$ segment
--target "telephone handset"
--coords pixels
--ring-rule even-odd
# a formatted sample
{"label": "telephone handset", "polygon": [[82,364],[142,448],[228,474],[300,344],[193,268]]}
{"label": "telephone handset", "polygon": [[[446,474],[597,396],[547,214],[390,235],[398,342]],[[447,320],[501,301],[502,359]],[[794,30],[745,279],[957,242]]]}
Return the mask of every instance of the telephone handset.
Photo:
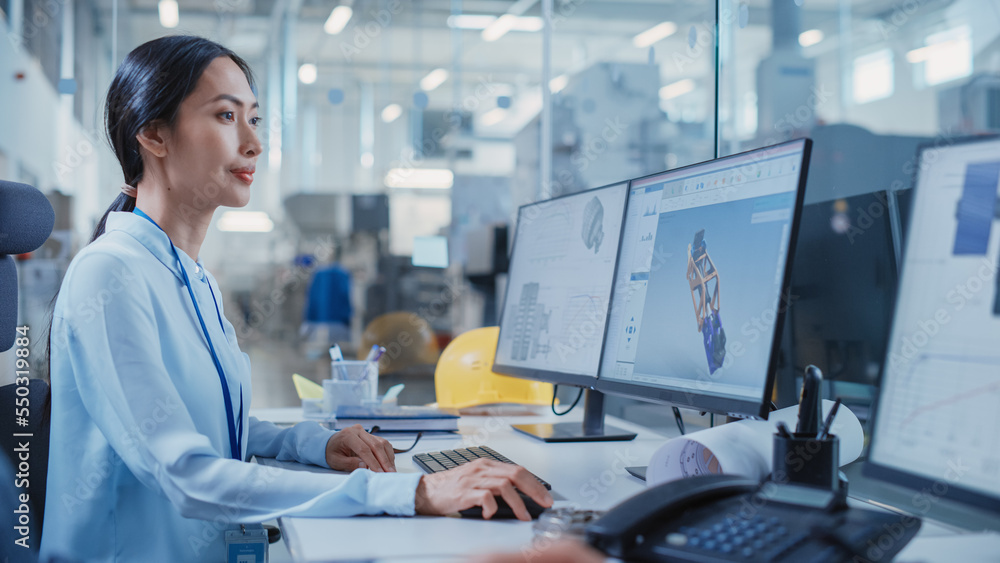
{"label": "telephone handset", "polygon": [[915,535],[920,526],[919,518],[847,507],[845,493],[816,487],[755,481],[733,475],[702,475],[654,486],[628,499],[588,526],[586,536],[589,543],[610,556],[638,562],[692,561],[787,561],[838,562],[860,557],[864,560],[889,560]]}

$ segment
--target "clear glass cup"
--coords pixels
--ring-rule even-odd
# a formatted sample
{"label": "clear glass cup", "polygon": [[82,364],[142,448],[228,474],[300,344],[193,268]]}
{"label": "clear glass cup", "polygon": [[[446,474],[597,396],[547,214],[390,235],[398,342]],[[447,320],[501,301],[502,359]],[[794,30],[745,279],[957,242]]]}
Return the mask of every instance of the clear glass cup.
{"label": "clear glass cup", "polygon": [[342,405],[359,406],[373,405],[376,401],[378,384],[378,363],[371,361],[337,361],[331,363],[331,379],[323,381],[324,394],[323,411],[335,414],[337,407]]}

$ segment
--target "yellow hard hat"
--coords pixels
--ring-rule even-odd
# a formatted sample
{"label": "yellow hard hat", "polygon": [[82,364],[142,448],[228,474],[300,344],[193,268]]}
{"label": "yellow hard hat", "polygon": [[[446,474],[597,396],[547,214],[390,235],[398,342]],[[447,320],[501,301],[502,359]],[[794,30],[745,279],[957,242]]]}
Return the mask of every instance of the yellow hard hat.
{"label": "yellow hard hat", "polygon": [[362,334],[360,352],[363,357],[374,344],[385,347],[386,351],[379,363],[380,374],[384,375],[403,370],[416,365],[433,365],[438,359],[439,348],[437,339],[431,326],[426,320],[414,313],[404,312],[392,312],[378,316],[369,323]]}
{"label": "yellow hard hat", "polygon": [[441,354],[435,372],[435,388],[438,406],[444,408],[464,408],[477,405],[497,403],[510,403],[550,405],[553,394],[553,384],[505,376],[491,371],[499,336],[499,327],[483,327],[466,332],[454,339]]}

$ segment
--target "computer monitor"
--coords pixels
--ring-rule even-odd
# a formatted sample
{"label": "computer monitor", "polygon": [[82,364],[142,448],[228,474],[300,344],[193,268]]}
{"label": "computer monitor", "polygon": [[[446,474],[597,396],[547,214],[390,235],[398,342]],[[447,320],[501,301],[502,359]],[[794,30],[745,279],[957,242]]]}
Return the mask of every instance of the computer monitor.
{"label": "computer monitor", "polygon": [[[498,373],[562,384],[591,388],[597,377],[626,200],[628,182],[620,183],[522,206],[519,211],[511,254],[494,369]],[[626,433],[605,428],[603,432],[586,430],[579,424],[567,423],[553,427],[514,427],[552,442],[586,438],[608,440]],[[588,391],[588,413],[603,420],[603,414],[590,396]]]}
{"label": "computer monitor", "polygon": [[[783,341],[788,362],[779,379],[779,406],[797,400],[796,376],[802,376],[807,365],[814,365],[822,369],[824,380],[854,384],[857,405],[851,404],[852,411],[859,415],[869,408],[887,344],[897,282],[897,273],[890,212],[892,193],[880,190],[873,193],[813,202],[804,204],[794,254],[785,327],[787,335]],[[852,397],[846,385],[842,387],[843,397]]]}
{"label": "computer monitor", "polygon": [[948,498],[1000,516],[1000,416],[996,413],[1000,400],[1000,278],[1000,260],[1000,138],[993,137],[942,143],[924,148],[920,153],[912,211],[894,317],[874,415],[872,443],[864,474],[915,490],[912,506],[899,506],[903,511],[920,512],[922,505]]}
{"label": "computer monitor", "polygon": [[741,417],[767,415],[789,275],[789,254],[793,251],[812,142],[802,139],[632,180],[597,390]]}

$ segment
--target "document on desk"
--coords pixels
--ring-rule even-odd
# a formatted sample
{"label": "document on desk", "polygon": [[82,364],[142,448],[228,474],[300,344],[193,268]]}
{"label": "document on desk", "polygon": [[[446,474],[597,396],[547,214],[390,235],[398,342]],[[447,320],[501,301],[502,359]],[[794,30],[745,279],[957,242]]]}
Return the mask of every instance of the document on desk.
{"label": "document on desk", "polygon": [[[770,413],[768,421],[745,420],[706,429],[669,440],[654,453],[648,465],[646,482],[648,486],[696,475],[709,473],[741,475],[754,479],[762,479],[771,472],[773,445],[773,436],[777,422],[781,421],[794,428],[798,407],[793,406]],[[852,462],[861,454],[864,437],[861,423],[848,408],[842,406],[837,413],[830,432],[840,437],[840,466]],[[834,405],[833,401],[823,400],[823,418]]]}
{"label": "document on desk", "polygon": [[501,521],[418,516],[409,518],[387,517],[320,518],[282,518],[280,522],[291,552],[297,561],[340,561],[381,560],[425,558],[438,561],[488,552],[517,550],[520,546],[530,545],[533,535],[531,523],[507,520]]}

